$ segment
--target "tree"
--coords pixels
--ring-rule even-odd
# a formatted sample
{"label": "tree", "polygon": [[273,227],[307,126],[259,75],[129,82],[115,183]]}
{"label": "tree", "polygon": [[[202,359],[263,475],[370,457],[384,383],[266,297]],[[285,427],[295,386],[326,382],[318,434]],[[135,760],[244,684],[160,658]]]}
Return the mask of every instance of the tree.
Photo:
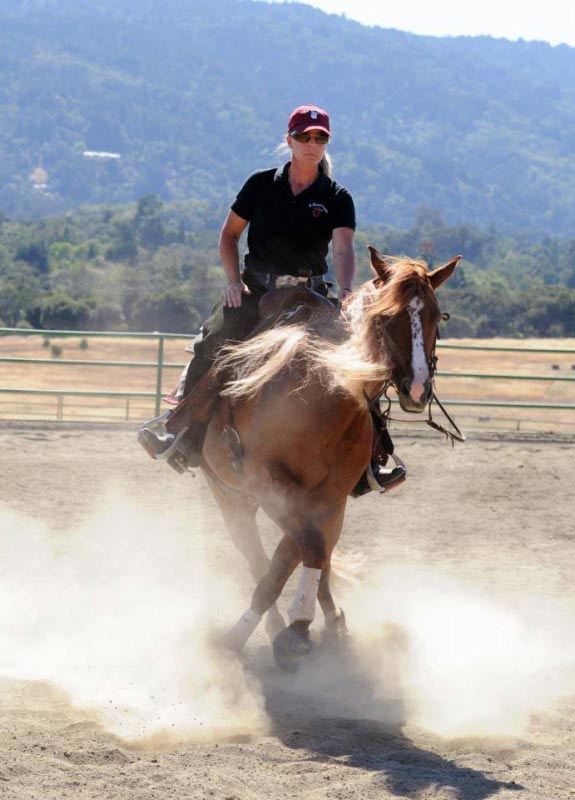
{"label": "tree", "polygon": [[199,328],[202,323],[199,314],[191,304],[189,299],[181,289],[175,288],[156,295],[148,295],[140,299],[136,304],[133,311],[132,324],[137,330],[173,332],[194,334]]}
{"label": "tree", "polygon": [[166,235],[161,216],[161,212],[163,205],[162,201],[154,194],[148,194],[141,198],[138,204],[134,222],[139,235],[140,243],[145,247],[156,247],[164,243],[166,239]]}
{"label": "tree", "polygon": [[49,329],[80,330],[85,328],[90,318],[91,306],[89,302],[72,298],[64,292],[49,295],[40,302],[40,311],[39,316],[41,327]]}
{"label": "tree", "polygon": [[0,280],[0,319],[9,327],[15,327],[23,320],[27,319],[40,295],[40,288],[36,277],[29,268],[25,268],[12,271],[4,275]]}
{"label": "tree", "polygon": [[47,273],[49,270],[49,255],[47,246],[45,241],[41,240],[23,244],[19,246],[16,252],[16,260],[20,260],[25,262],[32,266],[38,273]]}

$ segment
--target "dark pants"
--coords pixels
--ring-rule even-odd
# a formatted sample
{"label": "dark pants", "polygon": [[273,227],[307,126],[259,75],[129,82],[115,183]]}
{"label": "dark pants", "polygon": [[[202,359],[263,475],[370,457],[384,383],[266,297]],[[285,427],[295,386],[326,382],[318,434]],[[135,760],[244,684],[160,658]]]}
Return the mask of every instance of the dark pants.
{"label": "dark pants", "polygon": [[213,363],[220,348],[226,343],[243,341],[254,328],[258,320],[258,302],[266,290],[252,289],[252,294],[242,296],[242,302],[239,308],[224,307],[222,300],[215,306],[210,316],[203,325],[203,336],[194,344],[194,357],[189,366],[184,387],[184,396],[188,395],[191,390],[206,373]]}

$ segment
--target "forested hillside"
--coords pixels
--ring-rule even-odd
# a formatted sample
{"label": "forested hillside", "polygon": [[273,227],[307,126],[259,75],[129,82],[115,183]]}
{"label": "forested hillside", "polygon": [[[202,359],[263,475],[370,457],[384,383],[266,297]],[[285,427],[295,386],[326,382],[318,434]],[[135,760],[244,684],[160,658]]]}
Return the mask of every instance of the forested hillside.
{"label": "forested hillside", "polygon": [[[575,228],[575,48],[481,38],[429,38],[364,26],[299,4],[271,4],[239,0],[4,0],[0,6],[0,210],[13,219],[56,214],[81,204],[130,202],[154,192],[165,201],[196,201],[217,209],[227,206],[244,178],[255,168],[274,164],[271,154],[282,135],[290,109],[301,102],[314,101],[331,109],[335,132],[332,145],[337,177],[355,194],[361,224],[388,224],[406,229],[414,224],[415,210],[422,204],[439,210],[449,225],[462,223],[509,232],[527,229],[571,237]],[[119,158],[86,157],[84,151],[112,152]]]}
{"label": "forested hillside", "polygon": [[[155,195],[146,195],[136,204],[112,207],[96,207],[30,223],[0,221],[0,326],[78,329],[157,330],[192,333],[196,331],[221,293],[224,275],[217,255],[217,237],[222,215],[195,201],[167,206]],[[424,257],[431,267],[461,252],[465,256],[452,280],[440,290],[442,308],[453,315],[443,331],[447,336],[575,336],[575,241],[551,237],[501,237],[462,225],[450,226],[436,212],[420,208],[413,225],[407,231],[380,226],[362,229],[357,236],[358,283],[370,277],[366,245],[370,242],[386,253]]]}

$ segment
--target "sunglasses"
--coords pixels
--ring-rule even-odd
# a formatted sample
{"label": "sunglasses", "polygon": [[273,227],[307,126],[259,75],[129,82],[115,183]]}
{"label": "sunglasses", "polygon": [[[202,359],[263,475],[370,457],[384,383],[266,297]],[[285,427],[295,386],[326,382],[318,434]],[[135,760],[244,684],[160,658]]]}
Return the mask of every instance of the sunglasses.
{"label": "sunglasses", "polygon": [[318,133],[314,135],[307,133],[302,133],[294,132],[289,135],[297,142],[300,143],[308,143],[313,140],[313,142],[319,145],[326,145],[329,141],[330,137],[329,134],[323,133]]}

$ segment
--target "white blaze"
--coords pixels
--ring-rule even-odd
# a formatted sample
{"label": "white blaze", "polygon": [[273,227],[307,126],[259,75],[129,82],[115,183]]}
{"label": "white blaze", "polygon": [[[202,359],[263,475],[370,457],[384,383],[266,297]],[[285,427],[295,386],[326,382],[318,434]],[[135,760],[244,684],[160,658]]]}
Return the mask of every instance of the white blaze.
{"label": "white blaze", "polygon": [[423,334],[423,329],[421,319],[420,312],[423,307],[423,301],[415,295],[406,307],[410,317],[412,336],[412,368],[413,378],[410,390],[410,396],[414,402],[420,403],[422,395],[425,390],[425,384],[430,378],[428,362],[425,353]]}

